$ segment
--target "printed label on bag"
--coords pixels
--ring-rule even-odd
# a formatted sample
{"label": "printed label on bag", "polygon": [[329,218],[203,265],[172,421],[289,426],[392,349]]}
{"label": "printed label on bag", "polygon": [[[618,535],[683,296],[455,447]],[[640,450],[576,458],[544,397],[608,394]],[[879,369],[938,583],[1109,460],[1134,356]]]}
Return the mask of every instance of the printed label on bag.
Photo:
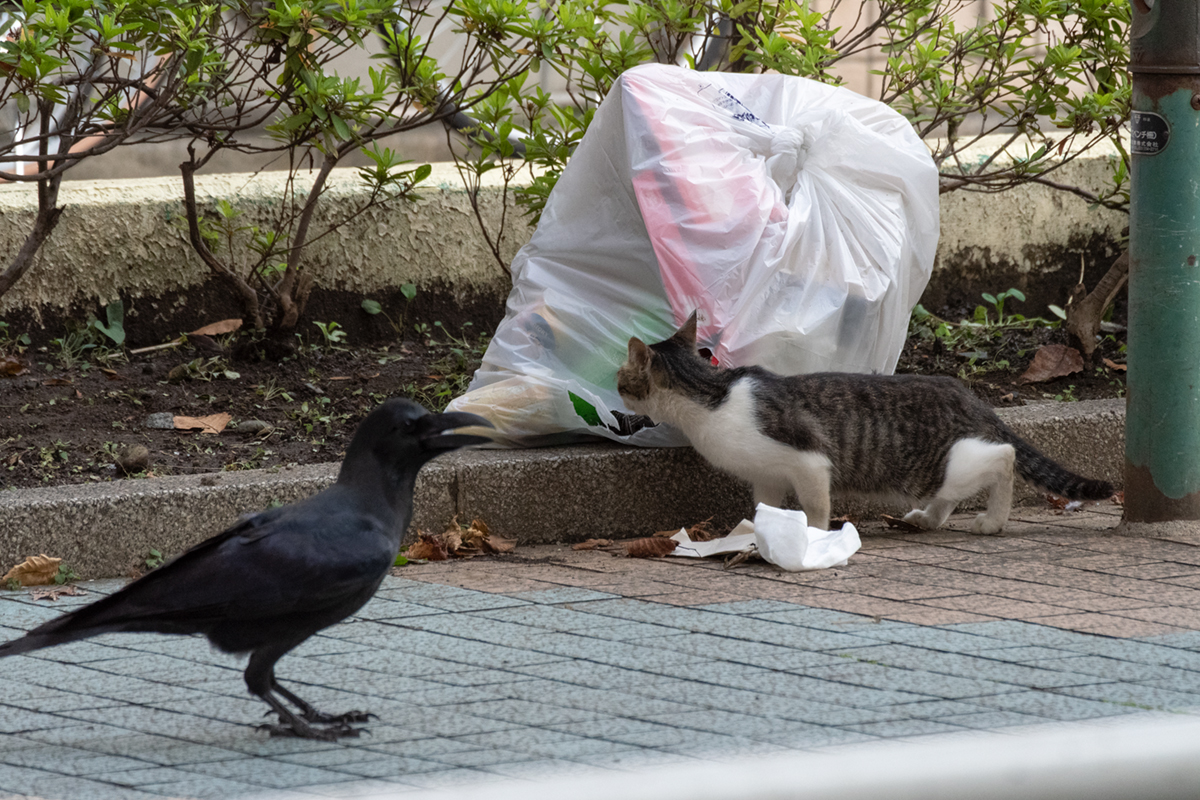
{"label": "printed label on bag", "polygon": [[734,119],[755,124],[767,130],[771,129],[769,125],[761,120],[742,103],[738,98],[728,91],[710,83],[700,87],[698,94],[711,102],[716,106],[730,113]]}
{"label": "printed label on bag", "polygon": [[1131,150],[1133,154],[1144,155],[1156,155],[1166,149],[1170,136],[1170,126],[1166,119],[1157,113],[1141,111],[1131,111]]}

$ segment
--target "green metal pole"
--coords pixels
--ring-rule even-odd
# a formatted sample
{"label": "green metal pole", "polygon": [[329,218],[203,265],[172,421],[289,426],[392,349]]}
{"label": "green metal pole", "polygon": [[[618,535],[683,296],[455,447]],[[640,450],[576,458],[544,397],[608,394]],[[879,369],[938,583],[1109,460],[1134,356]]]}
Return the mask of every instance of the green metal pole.
{"label": "green metal pole", "polygon": [[1133,83],[1128,352],[1125,492],[1125,517],[1132,522],[1200,518],[1200,109],[1200,0],[1133,0],[1131,63]]}

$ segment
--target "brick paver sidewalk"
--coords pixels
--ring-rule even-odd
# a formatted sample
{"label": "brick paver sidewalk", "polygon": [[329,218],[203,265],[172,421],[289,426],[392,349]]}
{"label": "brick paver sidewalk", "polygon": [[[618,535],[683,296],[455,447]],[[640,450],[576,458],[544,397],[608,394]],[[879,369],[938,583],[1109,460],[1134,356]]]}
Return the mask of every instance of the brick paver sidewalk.
{"label": "brick paver sidewalk", "polygon": [[[652,764],[820,747],[838,743],[1130,714],[1143,709],[1190,711],[1200,704],[1200,536],[1163,530],[1153,539],[1112,534],[1120,509],[1102,506],[1070,515],[1020,509],[1005,536],[980,537],[957,531],[906,535],[867,525],[863,549],[845,568],[789,575],[757,562],[732,568],[684,559],[636,560],[560,547],[520,548],[514,557],[404,567],[357,618],[315,637],[279,663],[280,678],[327,710],[369,709],[380,717],[360,739],[331,743],[269,738],[257,730],[264,706],[245,692],[239,665],[196,639],[117,634],[0,662],[0,794],[59,798],[230,797],[267,792],[310,798],[535,776],[596,767],[623,769]],[[0,636],[7,639],[89,597],[34,602],[26,593],[0,593]],[[120,582],[86,584],[92,592],[113,590]]]}

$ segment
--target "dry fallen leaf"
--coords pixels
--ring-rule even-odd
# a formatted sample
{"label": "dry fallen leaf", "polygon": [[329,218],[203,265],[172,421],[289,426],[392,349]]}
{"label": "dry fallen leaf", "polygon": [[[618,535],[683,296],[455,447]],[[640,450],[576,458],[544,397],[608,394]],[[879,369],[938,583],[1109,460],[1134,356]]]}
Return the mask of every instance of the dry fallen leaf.
{"label": "dry fallen leaf", "polygon": [[1017,383],[1039,383],[1078,372],[1083,369],[1083,360],[1079,351],[1074,348],[1058,344],[1050,344],[1040,347],[1029,367],[1017,380]]}
{"label": "dry fallen leaf", "polygon": [[1123,371],[1127,371],[1127,364],[1113,362],[1113,361],[1107,358],[1103,358],[1102,363],[1107,367],[1114,370]]}
{"label": "dry fallen leaf", "polygon": [[1123,506],[1124,504],[1124,494],[1123,490],[1114,493],[1111,498],[1112,502],[1115,504]]}
{"label": "dry fallen leaf", "polygon": [[433,561],[443,561],[449,558],[448,552],[444,543],[439,537],[418,530],[418,540],[405,551],[404,555],[410,560],[416,560],[423,559]]}
{"label": "dry fallen leaf", "polygon": [[613,540],[609,539],[588,539],[584,541],[574,544],[571,549],[579,551],[594,550],[613,545]]}
{"label": "dry fallen leaf", "polygon": [[44,600],[56,601],[60,596],[80,596],[88,593],[73,585],[69,584],[47,589],[33,589],[30,593],[31,598],[36,601]]}
{"label": "dry fallen leaf", "polygon": [[516,540],[505,538],[495,534],[489,534],[484,540],[484,548],[494,554],[502,554],[510,552],[514,549],[517,543]]}
{"label": "dry fallen leaf", "polygon": [[656,537],[648,537],[633,540],[623,543],[627,556],[637,558],[648,558],[665,556],[670,553],[677,547],[678,543],[672,539]]}
{"label": "dry fallen leaf", "polygon": [[1069,501],[1067,499],[1051,493],[1047,493],[1045,496],[1046,502],[1053,508],[1063,510],[1067,505]]}
{"label": "dry fallen leaf", "polygon": [[23,562],[13,567],[1,578],[0,582],[6,583],[12,580],[16,580],[23,586],[36,586],[53,584],[61,563],[62,559],[42,555],[30,556]]}
{"label": "dry fallen leaf", "polygon": [[174,428],[178,430],[198,430],[203,434],[220,434],[232,419],[232,415],[227,413],[221,413],[200,417],[174,416]]}
{"label": "dry fallen leaf", "polygon": [[47,386],[68,386],[73,385],[71,380],[60,378],[52,378],[42,381],[42,385]]}
{"label": "dry fallen leaf", "polygon": [[913,523],[907,521],[901,518],[886,514],[880,514],[881,518],[884,520],[888,527],[901,530],[915,532],[923,532],[925,529]]}
{"label": "dry fallen leaf", "polygon": [[0,357],[0,375],[11,377],[19,376],[28,372],[28,368],[24,361],[18,357],[13,355]]}
{"label": "dry fallen leaf", "polygon": [[202,327],[190,333],[196,335],[213,336],[232,332],[237,330],[241,327],[243,323],[241,319],[225,319]]}

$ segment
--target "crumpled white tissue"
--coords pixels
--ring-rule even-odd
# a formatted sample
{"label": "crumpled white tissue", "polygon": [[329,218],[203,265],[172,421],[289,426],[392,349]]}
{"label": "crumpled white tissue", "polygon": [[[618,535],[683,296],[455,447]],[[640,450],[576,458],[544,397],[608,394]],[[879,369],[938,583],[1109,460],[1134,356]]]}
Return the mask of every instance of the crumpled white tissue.
{"label": "crumpled white tissue", "polygon": [[670,537],[679,544],[670,555],[688,557],[705,557],[730,554],[756,549],[765,560],[787,571],[813,570],[846,565],[849,557],[861,548],[861,540],[854,526],[847,521],[840,530],[825,531],[808,525],[804,512],[781,509],[760,503],[757,507],[754,521],[744,520],[726,537],[705,542],[692,542],[685,529]]}
{"label": "crumpled white tissue", "polygon": [[765,560],[788,571],[814,570],[846,565],[849,557],[861,548],[861,540],[853,524],[846,522],[840,529],[826,531],[808,525],[806,516],[803,511],[782,509],[758,503],[753,524],[757,550]]}

